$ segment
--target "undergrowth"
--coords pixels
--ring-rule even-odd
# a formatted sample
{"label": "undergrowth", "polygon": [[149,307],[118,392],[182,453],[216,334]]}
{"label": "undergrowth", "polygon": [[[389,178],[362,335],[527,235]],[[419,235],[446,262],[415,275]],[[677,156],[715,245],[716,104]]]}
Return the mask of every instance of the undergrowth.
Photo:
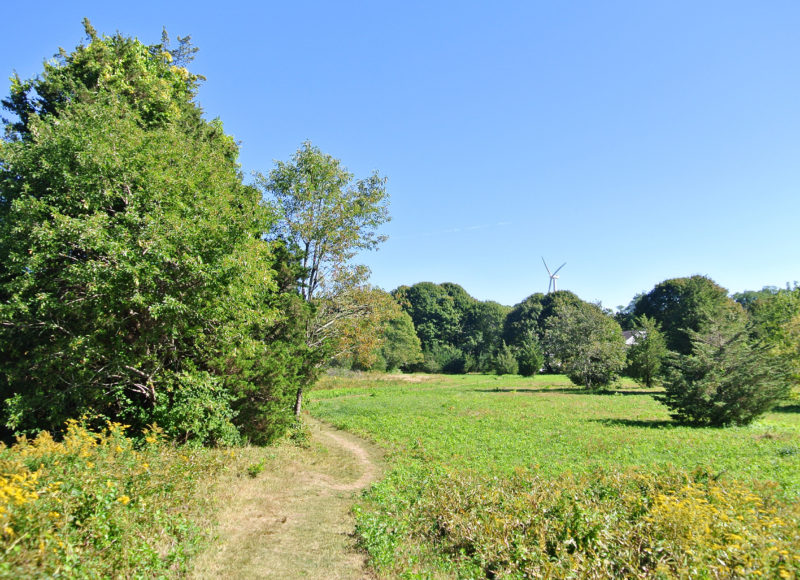
{"label": "undergrowth", "polygon": [[[401,497],[419,499],[394,503],[394,509],[358,513],[360,540],[383,575],[406,577],[436,569],[464,578],[795,578],[800,572],[800,505],[785,502],[769,485],[755,489],[735,481],[715,480],[713,475],[701,470],[691,473],[680,470],[656,472],[610,470],[588,474],[565,474],[556,481],[522,469],[505,479],[453,470],[418,482],[416,490],[407,488]],[[386,508],[394,502],[383,497],[381,507]]]}
{"label": "undergrowth", "polygon": [[164,442],[158,429],[149,431],[139,446],[125,434],[125,426],[110,422],[103,431],[93,431],[74,421],[68,424],[65,438],[57,442],[45,431],[32,440],[22,438],[13,446],[0,448],[0,577],[11,578],[66,577],[76,578],[125,577],[158,577],[180,575],[186,571],[188,560],[203,542],[204,533],[199,524],[207,501],[197,491],[198,483],[214,475],[222,466],[222,454],[197,448],[177,447]]}
{"label": "undergrowth", "polygon": [[675,425],[649,391],[623,389],[602,395],[565,386],[558,378],[439,377],[431,377],[422,384],[365,382],[340,389],[313,391],[312,413],[328,421],[372,439],[387,450],[390,467],[385,478],[372,486],[356,507],[357,535],[379,576],[409,578],[452,577],[467,578],[800,578],[800,466],[794,453],[800,446],[800,421],[794,406],[786,404],[751,427],[699,429]]}

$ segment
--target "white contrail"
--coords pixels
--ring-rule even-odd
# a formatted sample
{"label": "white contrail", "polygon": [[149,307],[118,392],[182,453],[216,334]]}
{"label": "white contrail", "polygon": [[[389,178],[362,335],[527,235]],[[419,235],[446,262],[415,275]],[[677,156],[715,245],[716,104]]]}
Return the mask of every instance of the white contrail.
{"label": "white contrail", "polygon": [[513,222],[507,221],[490,224],[484,224],[450,228],[442,230],[412,234],[395,235],[389,236],[393,239],[404,239],[424,237],[429,237],[439,235],[468,232],[513,225]]}

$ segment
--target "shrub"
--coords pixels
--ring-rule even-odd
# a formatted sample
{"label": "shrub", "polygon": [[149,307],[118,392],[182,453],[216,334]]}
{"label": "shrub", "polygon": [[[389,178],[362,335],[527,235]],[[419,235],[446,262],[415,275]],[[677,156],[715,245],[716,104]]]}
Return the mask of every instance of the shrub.
{"label": "shrub", "polygon": [[510,347],[508,347],[504,342],[501,348],[500,348],[495,357],[494,364],[494,370],[498,375],[511,374],[518,374],[518,363]]}
{"label": "shrub", "polygon": [[[411,534],[422,554],[384,554],[385,563],[438,560],[438,567],[451,566],[452,576],[503,578],[625,577],[648,578],[792,577],[800,572],[800,505],[783,501],[769,487],[754,489],[735,481],[719,481],[702,469],[694,473],[672,470],[656,473],[636,471],[601,471],[590,474],[564,474],[557,483],[521,469],[513,476],[502,479],[455,471],[426,484],[419,501],[408,507],[408,513],[386,532]],[[383,549],[397,550],[401,544],[395,540]],[[379,538],[371,538],[371,545],[380,546]],[[425,553],[432,545],[437,554]]]}
{"label": "shrub", "polygon": [[518,371],[520,375],[528,377],[533,376],[538,373],[543,366],[545,361],[538,342],[533,341],[529,341],[517,349],[516,356],[518,364]]}
{"label": "shrub", "polygon": [[423,352],[423,360],[420,366],[421,371],[431,373],[440,373],[459,374],[464,372],[465,366],[465,357],[463,352],[459,349],[451,345],[439,343],[435,343]]}
{"label": "shrub", "polygon": [[664,385],[666,393],[658,399],[670,408],[674,419],[691,424],[716,426],[749,424],[789,394],[791,386],[787,374],[780,364],[780,360],[770,356],[765,346],[750,342],[748,330],[742,317],[731,315],[717,318],[706,323],[701,332],[689,331],[692,351],[687,355],[675,355],[670,363]]}

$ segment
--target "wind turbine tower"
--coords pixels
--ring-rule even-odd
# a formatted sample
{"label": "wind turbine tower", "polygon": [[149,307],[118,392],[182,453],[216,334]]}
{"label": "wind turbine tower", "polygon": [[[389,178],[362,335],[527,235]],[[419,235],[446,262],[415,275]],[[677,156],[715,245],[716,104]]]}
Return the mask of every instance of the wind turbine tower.
{"label": "wind turbine tower", "polygon": [[552,273],[546,263],[543,257],[542,258],[543,263],[548,273],[550,280],[549,279],[548,293],[557,291],[557,279],[559,278],[558,273],[567,263],[564,263]]}

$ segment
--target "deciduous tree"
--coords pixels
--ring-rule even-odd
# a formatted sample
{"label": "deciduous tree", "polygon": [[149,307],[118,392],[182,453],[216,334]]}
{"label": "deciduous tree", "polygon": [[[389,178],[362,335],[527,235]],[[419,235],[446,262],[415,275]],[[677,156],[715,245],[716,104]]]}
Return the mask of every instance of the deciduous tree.
{"label": "deciduous tree", "polygon": [[[376,232],[388,219],[388,198],[385,187],[386,180],[376,172],[364,179],[355,180],[353,175],[344,168],[339,160],[305,141],[288,162],[278,161],[268,176],[257,174],[257,181],[266,197],[273,202],[281,215],[276,234],[297,250],[301,266],[300,293],[313,309],[314,313],[307,326],[306,339],[318,362],[323,362],[336,353],[342,343],[342,337],[363,326],[374,311],[369,299],[374,296],[364,289],[369,273],[368,269],[351,261],[359,251],[375,249],[386,238]],[[294,410],[297,416],[301,412],[303,385],[296,390]]]}
{"label": "deciduous tree", "polygon": [[692,349],[688,331],[697,331],[705,321],[733,312],[741,310],[740,306],[728,297],[728,292],[707,277],[697,275],[689,277],[670,279],[656,285],[653,290],[638,299],[634,308],[635,317],[646,315],[660,324],[669,349],[687,355]]}
{"label": "deciduous tree", "polygon": [[606,386],[615,380],[625,363],[625,345],[619,325],[613,318],[607,315],[596,305],[583,302],[576,303],[564,302],[555,307],[552,315],[547,319],[543,344],[546,357],[550,358],[552,367],[561,369],[574,383],[590,389]]}

